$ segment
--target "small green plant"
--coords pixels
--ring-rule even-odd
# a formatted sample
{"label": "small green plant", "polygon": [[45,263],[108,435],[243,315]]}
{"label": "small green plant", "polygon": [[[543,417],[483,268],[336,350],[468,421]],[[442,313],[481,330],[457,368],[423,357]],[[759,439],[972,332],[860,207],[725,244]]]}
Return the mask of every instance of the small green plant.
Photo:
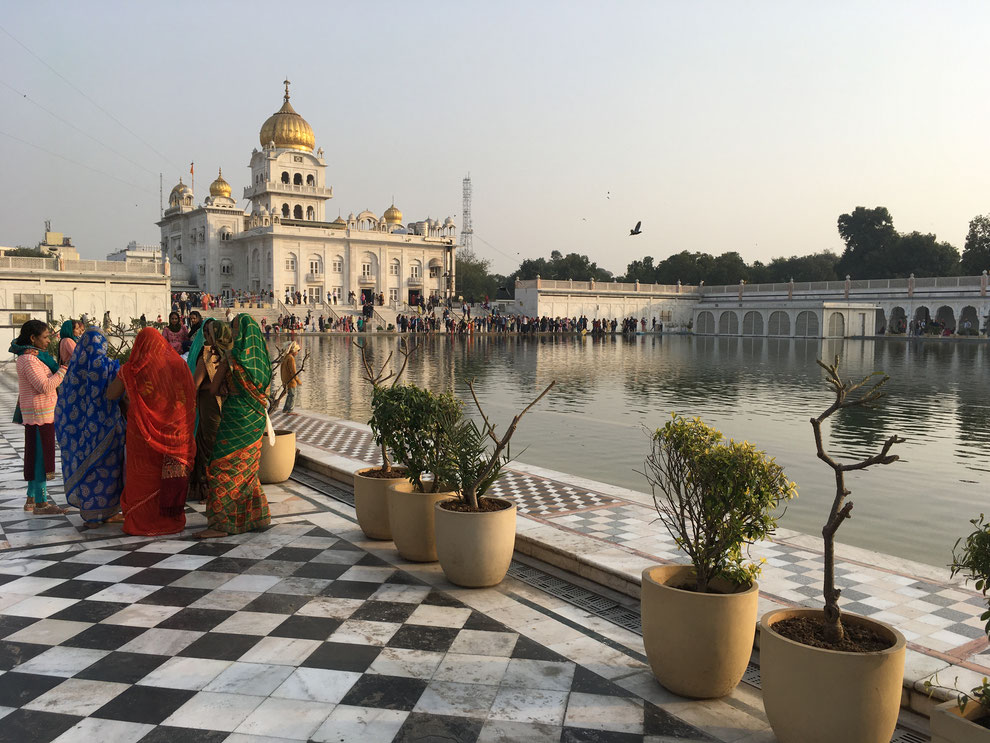
{"label": "small green plant", "polygon": [[[406,476],[418,492],[445,491],[443,476],[436,474],[447,472],[450,466],[444,462],[450,450],[449,437],[459,426],[462,415],[462,404],[449,393],[435,394],[414,385],[400,385],[389,388],[376,390],[380,406],[381,420],[388,420],[387,429],[381,429],[383,445],[390,449],[396,461],[406,469]],[[434,477],[428,488],[427,473]]]}
{"label": "small green plant", "polygon": [[747,560],[743,547],[772,535],[776,527],[775,511],[781,503],[796,496],[796,485],[787,479],[782,468],[774,460],[748,442],[726,441],[721,433],[696,418],[689,420],[673,413],[671,420],[653,433],[651,451],[645,462],[645,476],[650,485],[659,517],[679,548],[687,554],[693,565],[698,593],[708,592],[710,584],[715,578],[723,578],[737,585],[746,585],[760,572],[760,565]]}
{"label": "small green plant", "polygon": [[398,389],[400,381],[408,365],[409,360],[416,349],[416,345],[410,347],[404,338],[400,344],[399,352],[402,357],[402,363],[398,370],[386,372],[393,357],[393,352],[389,353],[382,365],[376,370],[369,357],[366,345],[356,340],[352,342],[360,351],[365,381],[372,386],[372,414],[369,423],[382,457],[381,473],[388,473],[392,472],[392,460],[390,455],[396,442],[395,428],[401,419],[400,412],[396,406],[401,404],[401,398],[389,395],[388,390]]}
{"label": "small green plant", "polygon": [[[976,589],[982,593],[985,599],[990,591],[990,524],[982,513],[979,517],[970,521],[974,529],[967,537],[958,539],[953,548],[953,558],[950,567],[952,577],[961,574],[968,580],[973,582]],[[964,710],[968,702],[972,701],[977,704],[986,712],[990,713],[990,683],[986,677],[982,678],[981,684],[973,688],[968,692],[961,691],[956,687],[939,686],[936,675],[934,683],[926,680],[925,685],[930,694],[936,688],[944,688],[957,694],[956,700],[960,711]],[[990,604],[980,618],[986,622],[985,631],[990,638]]]}

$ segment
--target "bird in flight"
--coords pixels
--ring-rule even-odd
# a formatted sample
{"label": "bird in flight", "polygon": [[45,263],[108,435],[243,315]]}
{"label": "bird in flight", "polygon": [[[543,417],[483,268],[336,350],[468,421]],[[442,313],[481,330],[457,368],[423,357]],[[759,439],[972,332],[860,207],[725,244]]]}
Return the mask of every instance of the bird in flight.
{"label": "bird in flight", "polygon": [[630,231],[630,235],[632,236],[641,234],[641,226],[642,222],[638,221],[634,228]]}
{"label": "bird in flight", "polygon": [[610,191],[607,191],[606,196],[606,198],[610,200]]}

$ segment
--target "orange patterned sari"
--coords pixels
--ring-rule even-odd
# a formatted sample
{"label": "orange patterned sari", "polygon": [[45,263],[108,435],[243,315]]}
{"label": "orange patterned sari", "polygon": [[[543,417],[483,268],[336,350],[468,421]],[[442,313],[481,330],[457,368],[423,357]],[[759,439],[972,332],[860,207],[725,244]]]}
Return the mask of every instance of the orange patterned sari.
{"label": "orange patterned sari", "polygon": [[160,334],[154,328],[145,328],[138,335],[128,360],[121,368],[119,375],[127,389],[128,401],[125,484],[121,503],[124,514],[124,532],[135,535],[154,536],[181,532],[185,526],[185,499],[188,488],[188,479],[195,457],[194,425],[196,393],[188,366]]}

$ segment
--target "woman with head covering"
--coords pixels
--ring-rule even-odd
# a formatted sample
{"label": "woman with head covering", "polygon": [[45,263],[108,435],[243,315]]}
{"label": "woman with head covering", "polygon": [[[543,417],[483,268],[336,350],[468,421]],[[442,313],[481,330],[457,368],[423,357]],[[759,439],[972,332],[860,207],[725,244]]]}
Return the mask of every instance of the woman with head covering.
{"label": "woman with head covering", "polygon": [[210,463],[207,470],[208,494],[207,504],[208,528],[194,536],[201,538],[221,537],[266,527],[270,522],[269,507],[258,478],[262,439],[266,429],[266,412],[267,392],[271,378],[271,362],[258,323],[248,315],[240,314],[234,320],[232,330],[235,341],[229,357],[222,361],[213,382],[212,392],[216,395],[225,384],[227,389]]}
{"label": "woman with head covering", "polygon": [[84,329],[84,324],[79,320],[70,320],[63,321],[60,330],[60,339],[58,349],[59,362],[64,365],[68,365],[78,340],[82,336]]}
{"label": "woman with head covering", "polygon": [[284,413],[290,413],[293,409],[296,392],[298,387],[302,384],[299,378],[299,373],[296,366],[296,357],[300,349],[299,343],[293,341],[289,345],[281,362],[280,367],[280,375],[283,386],[286,391],[286,398],[283,410]]}
{"label": "woman with head covering", "polygon": [[61,452],[62,469],[67,502],[79,509],[86,526],[95,527],[110,519],[118,512],[123,483],[125,425],[118,401],[106,399],[107,388],[118,374],[120,363],[107,357],[107,338],[98,330],[92,327],[82,335],[68,368],[55,411],[55,431]]}
{"label": "woman with head covering", "polygon": [[211,389],[221,361],[229,356],[233,343],[230,326],[208,318],[193,338],[188,358],[188,363],[193,373],[194,386],[197,390],[196,449],[196,459],[190,481],[190,497],[205,501],[207,493],[206,471],[210,461],[221,413],[222,398]]}
{"label": "woman with head covering", "polygon": [[202,328],[204,322],[201,313],[197,310],[192,310],[188,316],[188,336],[190,341],[196,333],[198,331]]}
{"label": "woman with head covering", "polygon": [[195,459],[195,445],[193,431],[195,416],[195,390],[188,366],[155,329],[146,327],[138,334],[128,360],[121,368],[116,380],[108,386],[107,397],[113,401],[126,392],[128,400],[125,481],[121,504],[124,515],[124,531],[131,535],[154,536],[181,532],[186,524],[184,511],[189,475]]}
{"label": "woman with head covering", "polygon": [[168,321],[168,326],[162,329],[161,333],[169,345],[179,354],[184,353],[185,346],[189,339],[189,333],[187,328],[181,323],[181,319],[178,312],[173,311],[169,314]]}
{"label": "woman with head covering", "polygon": [[55,458],[54,411],[57,399],[57,388],[64,378],[66,366],[59,366],[47,350],[52,335],[47,323],[39,320],[30,320],[23,324],[18,337],[11,344],[9,351],[17,356],[16,368],[18,379],[19,394],[13,422],[25,424],[24,480],[28,481],[27,498],[24,509],[41,515],[60,514],[66,511],[47,499],[46,480],[55,476]]}

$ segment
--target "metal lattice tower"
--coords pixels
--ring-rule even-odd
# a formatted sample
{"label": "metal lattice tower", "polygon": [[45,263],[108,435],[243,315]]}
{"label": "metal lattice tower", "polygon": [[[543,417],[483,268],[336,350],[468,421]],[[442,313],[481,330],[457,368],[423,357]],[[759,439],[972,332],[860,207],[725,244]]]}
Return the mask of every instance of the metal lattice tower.
{"label": "metal lattice tower", "polygon": [[472,188],[470,173],[463,180],[463,190],[462,219],[460,247],[469,250],[473,249],[473,233],[471,212]]}

